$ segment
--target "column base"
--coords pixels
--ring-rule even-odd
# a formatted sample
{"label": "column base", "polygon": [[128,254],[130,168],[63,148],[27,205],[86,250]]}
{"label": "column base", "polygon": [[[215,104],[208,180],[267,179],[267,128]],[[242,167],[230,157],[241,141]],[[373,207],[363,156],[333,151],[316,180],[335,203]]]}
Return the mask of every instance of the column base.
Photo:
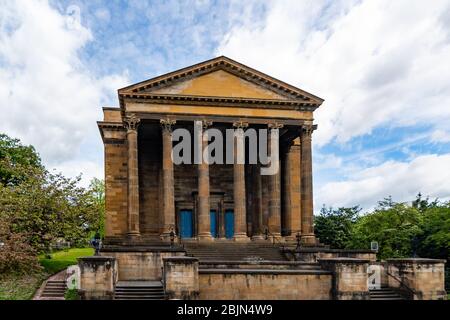
{"label": "column base", "polygon": [[292,233],[291,235],[287,236],[285,236],[286,243],[287,242],[296,242],[297,240],[297,236],[296,238],[297,233]]}
{"label": "column base", "polygon": [[199,242],[200,241],[206,241],[210,242],[215,240],[214,239],[211,234],[212,233],[205,233],[203,234],[198,234],[197,238]]}
{"label": "column base", "polygon": [[[169,241],[170,243],[170,232],[164,232],[160,235],[160,239],[164,241]],[[174,238],[174,242],[177,242],[178,238],[179,237],[175,234]]]}
{"label": "column base", "polygon": [[136,231],[132,231],[134,232],[128,232],[127,234],[127,238],[131,240],[139,239],[141,235],[140,236],[140,232]]}
{"label": "column base", "polygon": [[257,234],[259,235],[255,235],[251,237],[251,240],[254,241],[266,241],[265,236],[261,234]]}
{"label": "column base", "polygon": [[314,234],[308,234],[306,235],[301,235],[301,243],[305,245],[316,245],[317,241],[316,242],[316,238]]}
{"label": "column base", "polygon": [[234,235],[233,240],[237,242],[246,242],[250,241],[250,239],[247,235],[246,233],[239,233]]}

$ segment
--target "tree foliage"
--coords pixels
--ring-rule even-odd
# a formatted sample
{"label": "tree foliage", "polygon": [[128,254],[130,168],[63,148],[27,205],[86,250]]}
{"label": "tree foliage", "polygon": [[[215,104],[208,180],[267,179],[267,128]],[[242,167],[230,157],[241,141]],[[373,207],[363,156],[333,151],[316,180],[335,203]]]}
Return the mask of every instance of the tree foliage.
{"label": "tree foliage", "polygon": [[13,139],[4,134],[0,134],[0,183],[4,185],[16,185],[25,179],[28,175],[24,169],[43,169],[40,158],[33,146],[23,146],[18,139]]}
{"label": "tree foliage", "polygon": [[322,209],[320,215],[315,218],[315,229],[320,241],[333,247],[340,248],[369,249],[371,241],[377,241],[379,245],[378,258],[383,259],[389,258],[419,256],[424,257],[448,259],[450,246],[450,203],[440,203],[437,199],[432,201],[428,198],[423,198],[420,193],[415,200],[410,203],[397,203],[390,197],[383,199],[372,212],[361,214],[356,208]]}
{"label": "tree foliage", "polygon": [[329,245],[333,248],[345,248],[351,239],[352,235],[352,231],[358,215],[361,210],[359,206],[348,208],[340,208],[336,209],[323,207],[321,210],[320,215],[315,218],[315,233],[322,243]]}
{"label": "tree foliage", "polygon": [[40,163],[40,159],[32,147],[23,147],[18,140],[8,138],[4,135],[1,135],[3,141],[0,147],[0,154],[5,155],[3,164],[7,163],[6,170],[0,171],[0,180],[5,182],[0,184],[0,223],[9,225],[8,233],[21,235],[21,239],[38,252],[46,251],[56,240],[63,239],[75,245],[86,241],[92,232],[96,232],[103,229],[104,207],[104,194],[102,181],[94,180],[89,188],[79,187],[80,177],[73,179],[67,178],[62,175],[48,172]]}

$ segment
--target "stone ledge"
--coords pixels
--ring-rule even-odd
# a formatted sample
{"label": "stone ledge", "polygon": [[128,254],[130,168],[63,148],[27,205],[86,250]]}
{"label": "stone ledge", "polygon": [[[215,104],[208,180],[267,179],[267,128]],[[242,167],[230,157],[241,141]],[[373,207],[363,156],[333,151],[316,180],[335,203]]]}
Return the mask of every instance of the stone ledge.
{"label": "stone ledge", "polygon": [[116,259],[115,257],[109,256],[87,256],[85,257],[80,257],[76,259],[79,261],[80,263],[80,261],[92,263],[102,263],[110,261],[115,261]]}
{"label": "stone ledge", "polygon": [[285,261],[273,260],[275,261],[267,260],[232,260],[234,261],[226,260],[201,260],[200,265],[220,264],[225,265],[279,265],[300,265],[298,266],[307,265],[305,266],[314,265],[319,265],[316,263],[307,262],[299,261]]}
{"label": "stone ledge", "polygon": [[100,250],[101,254],[103,252],[185,252],[184,248],[179,247],[161,246],[118,246],[120,245],[114,246],[109,245],[104,247]]}
{"label": "stone ledge", "polygon": [[194,263],[199,261],[199,259],[194,257],[184,256],[175,256],[173,257],[167,257],[163,258],[164,263],[165,262],[180,263]]}
{"label": "stone ledge", "polygon": [[359,264],[364,263],[368,263],[372,262],[368,259],[351,258],[343,257],[337,257],[335,258],[322,258],[318,259],[318,262],[321,263],[323,262],[328,263],[357,263]]}
{"label": "stone ledge", "polygon": [[386,261],[391,264],[402,264],[406,263],[411,264],[419,264],[417,263],[424,264],[438,264],[443,263],[444,265],[447,261],[443,259],[439,259],[419,258],[397,258],[395,259],[387,259]]}
{"label": "stone ledge", "polygon": [[199,269],[199,274],[253,274],[276,275],[285,275],[283,274],[290,275],[332,275],[332,273],[328,271],[320,270],[277,270],[255,269]]}
{"label": "stone ledge", "polygon": [[377,252],[369,249],[334,249],[319,247],[302,247],[298,249],[292,246],[286,246],[285,249],[289,250],[293,250],[293,248],[296,252],[305,253],[323,252],[328,253],[361,253],[374,254]]}

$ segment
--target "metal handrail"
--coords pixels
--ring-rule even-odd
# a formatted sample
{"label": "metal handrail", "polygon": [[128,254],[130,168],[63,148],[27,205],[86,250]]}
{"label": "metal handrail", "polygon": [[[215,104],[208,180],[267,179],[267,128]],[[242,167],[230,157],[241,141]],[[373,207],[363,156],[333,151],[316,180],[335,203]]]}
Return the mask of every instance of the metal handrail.
{"label": "metal handrail", "polygon": [[400,279],[395,276],[388,271],[386,271],[386,274],[391,277],[395,280],[400,283],[401,287],[405,288],[409,291],[413,298],[416,293],[416,291],[415,290],[411,288],[407,285]]}

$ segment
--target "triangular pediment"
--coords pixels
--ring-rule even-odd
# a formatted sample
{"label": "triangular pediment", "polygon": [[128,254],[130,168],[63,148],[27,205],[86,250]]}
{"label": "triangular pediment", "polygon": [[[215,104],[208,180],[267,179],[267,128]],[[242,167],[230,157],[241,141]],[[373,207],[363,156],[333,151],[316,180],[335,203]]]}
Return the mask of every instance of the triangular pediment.
{"label": "triangular pediment", "polygon": [[286,100],[287,97],[253,83],[224,70],[217,70],[209,73],[186,79],[182,79],[162,88],[151,88],[144,91],[147,93],[184,95],[201,96],[229,97],[238,98],[267,99],[277,99]]}
{"label": "triangular pediment", "polygon": [[145,81],[127,87],[119,90],[119,95],[141,94],[150,95],[167,95],[182,96],[211,97],[242,98],[246,99],[303,101],[314,104],[318,106],[323,102],[323,99],[248,67],[226,57],[222,56]]}

